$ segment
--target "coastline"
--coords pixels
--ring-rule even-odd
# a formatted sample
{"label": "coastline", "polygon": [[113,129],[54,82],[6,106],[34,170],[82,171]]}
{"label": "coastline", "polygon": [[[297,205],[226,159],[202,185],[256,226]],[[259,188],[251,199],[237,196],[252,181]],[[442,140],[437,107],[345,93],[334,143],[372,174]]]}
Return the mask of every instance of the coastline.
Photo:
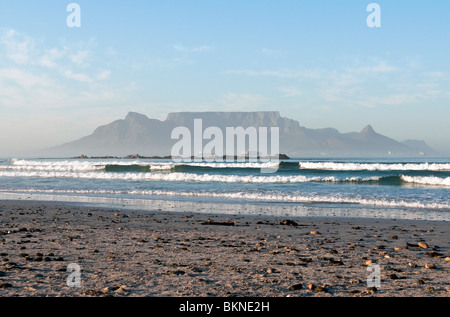
{"label": "coastline", "polygon": [[[318,297],[364,297],[369,296],[392,297],[450,297],[449,276],[450,263],[446,259],[450,254],[448,223],[443,221],[333,217],[239,215],[184,211],[178,212],[159,210],[154,211],[125,208],[90,207],[79,203],[63,203],[43,201],[14,201],[0,200],[0,237],[1,251],[0,278],[0,297],[39,297],[43,296],[60,297],[116,296],[125,297]],[[367,287],[368,265],[379,265],[382,285],[375,289]],[[66,268],[73,263],[80,266],[80,287],[68,287],[67,280],[71,273]]]}

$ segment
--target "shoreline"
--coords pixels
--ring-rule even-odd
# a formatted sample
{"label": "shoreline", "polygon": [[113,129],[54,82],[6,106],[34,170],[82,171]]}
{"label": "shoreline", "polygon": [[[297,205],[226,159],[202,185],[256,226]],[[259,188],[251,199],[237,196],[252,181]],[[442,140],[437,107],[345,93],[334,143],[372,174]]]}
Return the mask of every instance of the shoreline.
{"label": "shoreline", "polygon": [[[323,297],[364,297],[369,296],[392,297],[450,297],[449,226],[444,221],[361,218],[243,215],[185,211],[181,212],[85,206],[81,203],[37,201],[12,201],[0,200],[0,242],[1,246],[0,283],[0,297],[20,296],[82,297],[99,296],[142,297]],[[367,287],[368,265],[379,265],[381,284],[376,290]],[[81,287],[69,287],[67,267],[73,263],[80,266]]]}
{"label": "shoreline", "polygon": [[450,212],[437,210],[398,208],[375,206],[362,206],[349,204],[345,205],[333,204],[329,205],[325,204],[304,204],[261,202],[212,202],[166,199],[144,199],[89,196],[74,196],[57,194],[13,193],[0,191],[0,201],[40,202],[65,204],[77,206],[105,208],[110,209],[116,208],[121,209],[148,211],[161,210],[171,212],[183,212],[187,211],[199,213],[210,213],[210,210],[214,210],[214,214],[225,215],[259,216],[308,217],[325,217],[352,219],[375,219],[408,220],[439,221],[450,222]]}

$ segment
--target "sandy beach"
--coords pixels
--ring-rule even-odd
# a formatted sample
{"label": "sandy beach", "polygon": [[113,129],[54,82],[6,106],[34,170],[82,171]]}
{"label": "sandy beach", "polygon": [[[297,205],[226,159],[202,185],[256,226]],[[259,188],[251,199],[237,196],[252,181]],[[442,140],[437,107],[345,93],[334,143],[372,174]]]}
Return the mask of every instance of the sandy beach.
{"label": "sandy beach", "polygon": [[[402,296],[415,297],[450,297],[450,227],[448,222],[435,221],[396,220],[319,217],[302,217],[223,215],[189,212],[145,211],[87,207],[74,204],[28,201],[0,201],[0,297],[88,297],[93,296],[148,297],[365,297],[369,296],[392,297]],[[367,269],[379,268],[380,285],[370,287],[367,282],[372,271]]]}

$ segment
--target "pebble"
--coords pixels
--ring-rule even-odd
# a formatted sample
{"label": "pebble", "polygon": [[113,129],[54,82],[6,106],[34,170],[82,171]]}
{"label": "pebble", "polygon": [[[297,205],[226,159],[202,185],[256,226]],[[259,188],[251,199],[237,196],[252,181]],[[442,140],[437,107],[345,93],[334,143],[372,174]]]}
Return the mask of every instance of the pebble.
{"label": "pebble", "polygon": [[356,294],[361,292],[358,290],[349,290],[348,293],[351,294]]}
{"label": "pebble", "polygon": [[284,220],[279,224],[284,225],[297,227],[298,225],[299,224],[294,221],[290,220]]}
{"label": "pebble", "polygon": [[431,263],[432,264],[428,263],[425,265],[425,268],[430,269],[436,269],[436,265],[435,265]]}
{"label": "pebble", "polygon": [[390,274],[388,275],[389,279],[395,280],[400,278],[395,274]]}
{"label": "pebble", "polygon": [[430,251],[432,252],[428,252],[427,255],[428,257],[433,258],[442,258],[443,256],[444,255],[440,253],[435,251]]}
{"label": "pebble", "polygon": [[429,247],[426,243],[422,242],[420,242],[419,241],[418,246],[423,249],[428,249]]}
{"label": "pebble", "polygon": [[445,260],[446,262],[450,262],[450,257],[446,257]]}
{"label": "pebble", "polygon": [[342,261],[338,260],[329,259],[328,262],[328,264],[333,265],[339,265],[337,266],[341,265],[345,265],[344,264]]}
{"label": "pebble", "polygon": [[0,283],[0,288],[11,288],[12,286],[12,284],[8,283]]}
{"label": "pebble", "polygon": [[426,283],[425,282],[423,279],[420,279],[416,281],[416,284],[422,285]]}
{"label": "pebble", "polygon": [[290,290],[294,291],[299,290],[303,288],[303,285],[301,284],[296,284],[291,286],[290,285],[289,290]]}
{"label": "pebble", "polygon": [[313,235],[318,235],[321,233],[318,231],[311,231],[310,234]]}
{"label": "pebble", "polygon": [[319,287],[317,287],[313,290],[318,293],[327,293],[328,291],[326,288],[318,286]]}

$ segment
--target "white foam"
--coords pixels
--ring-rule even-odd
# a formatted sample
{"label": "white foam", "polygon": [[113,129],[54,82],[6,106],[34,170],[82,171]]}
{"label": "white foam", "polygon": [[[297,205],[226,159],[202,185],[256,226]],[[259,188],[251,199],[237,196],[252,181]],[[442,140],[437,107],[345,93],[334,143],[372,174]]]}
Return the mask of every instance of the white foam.
{"label": "white foam", "polygon": [[141,161],[83,161],[76,160],[58,161],[43,161],[21,160],[13,159],[11,165],[0,166],[0,169],[7,170],[30,171],[97,171],[104,170],[108,165],[127,166],[134,166],[132,165],[147,167],[152,170],[171,170],[176,165],[173,163],[144,163]]}
{"label": "white foam", "polygon": [[151,170],[170,170],[177,166],[192,166],[197,167],[224,168],[278,168],[280,162],[268,162],[264,163],[250,162],[235,163],[229,162],[188,162],[184,163],[164,162],[145,162],[136,160],[132,161],[128,160],[124,161],[96,161],[76,160],[54,161],[26,160],[12,159],[12,165],[0,166],[0,170],[37,171],[91,171],[104,170],[108,166],[114,165],[121,166],[140,166],[147,167]]}
{"label": "white foam", "polygon": [[347,163],[325,162],[300,162],[299,165],[301,169],[317,169],[324,170],[347,171],[356,171],[360,170],[375,171],[390,171],[394,170],[405,171],[450,171],[450,164],[428,163],[407,163],[403,164],[399,163],[395,164],[379,163]]}
{"label": "white foam", "polygon": [[227,162],[219,163],[221,162],[209,162],[211,163],[203,162],[196,163],[194,162],[190,162],[186,163],[179,163],[175,165],[183,165],[200,167],[223,168],[253,168],[257,169],[266,168],[278,168],[279,166],[279,162],[268,162],[264,163],[248,162],[237,163]]}
{"label": "white foam", "polygon": [[423,185],[440,186],[450,186],[450,177],[445,178],[433,177],[431,176],[427,177],[413,176],[409,176],[401,175],[401,179],[405,182],[410,183]]}
{"label": "white foam", "polygon": [[46,178],[64,178],[87,179],[110,180],[152,181],[196,182],[211,182],[234,183],[295,183],[318,182],[343,182],[372,181],[380,178],[376,177],[363,178],[355,177],[343,179],[339,179],[335,177],[307,177],[302,175],[290,176],[265,176],[243,175],[245,176],[233,175],[201,174],[187,173],[128,173],[96,172],[89,171],[85,172],[65,171],[47,171],[34,170],[30,171],[0,171],[0,177],[23,177]]}

